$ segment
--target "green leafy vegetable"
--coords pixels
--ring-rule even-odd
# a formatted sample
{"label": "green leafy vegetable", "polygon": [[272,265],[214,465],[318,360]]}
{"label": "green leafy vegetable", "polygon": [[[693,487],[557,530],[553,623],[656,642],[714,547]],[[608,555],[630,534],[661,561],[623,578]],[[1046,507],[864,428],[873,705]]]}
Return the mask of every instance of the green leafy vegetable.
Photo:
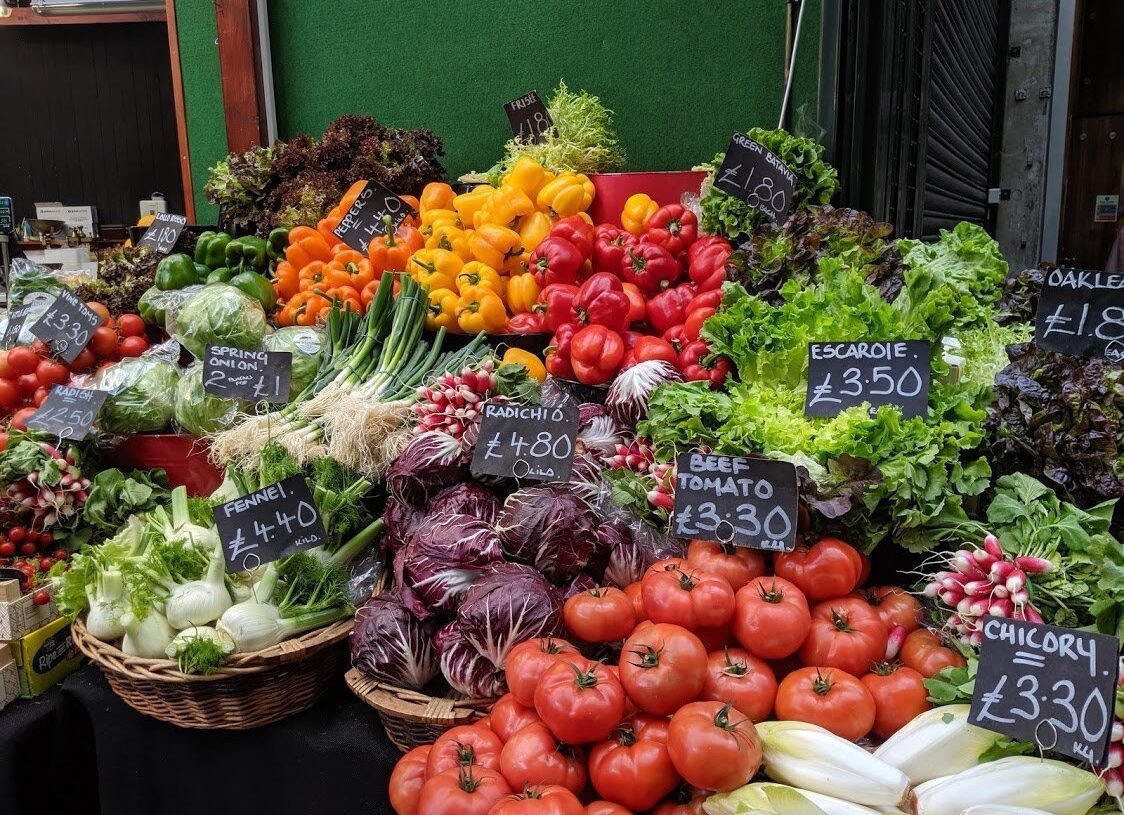
{"label": "green leafy vegetable", "polygon": [[154,354],[147,353],[143,356],[124,359],[101,371],[95,379],[96,387],[110,393],[98,415],[97,424],[104,432],[123,434],[160,431],[167,427],[174,413],[174,395],[180,372],[175,363]]}
{"label": "green leafy vegetable", "polygon": [[167,487],[167,478],[164,470],[132,471],[127,474],[116,468],[99,471],[93,479],[87,500],[83,507],[83,522],[106,534],[115,534],[131,516],[145,513],[167,499],[170,493]]}
{"label": "green leafy vegetable", "polygon": [[258,301],[233,286],[218,284],[206,286],[185,302],[178,312],[168,315],[168,333],[198,359],[202,359],[207,345],[219,345],[248,350],[258,350],[269,329],[264,311]]}

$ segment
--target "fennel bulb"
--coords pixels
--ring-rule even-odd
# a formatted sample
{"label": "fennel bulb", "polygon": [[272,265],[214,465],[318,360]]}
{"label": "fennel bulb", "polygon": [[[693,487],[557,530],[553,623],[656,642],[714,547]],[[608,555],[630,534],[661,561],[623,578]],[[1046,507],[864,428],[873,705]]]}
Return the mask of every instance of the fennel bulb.
{"label": "fennel bulb", "polygon": [[98,575],[94,584],[87,584],[85,588],[89,604],[89,610],[86,617],[86,628],[93,637],[105,642],[114,641],[124,636],[126,631],[121,619],[123,608],[124,582],[121,572],[116,569],[110,569]]}
{"label": "fennel bulb", "polygon": [[219,633],[229,636],[235,644],[235,650],[240,653],[259,651],[277,644],[285,639],[328,624],[346,615],[351,610],[346,606],[340,606],[289,617],[282,617],[280,609],[271,602],[263,602],[253,598],[229,607],[222,615],[216,627]]}
{"label": "fennel bulb", "polygon": [[220,667],[226,656],[234,651],[234,642],[211,626],[196,626],[179,632],[164,651],[168,657],[177,661],[180,671],[186,674],[197,673],[204,675],[212,673]]}
{"label": "fennel bulb", "polygon": [[125,614],[121,620],[125,632],[121,647],[122,652],[130,656],[154,659],[166,659],[166,649],[173,639],[176,632],[172,629],[164,615],[152,608],[144,618],[138,618],[131,612]]}
{"label": "fennel bulb", "polygon": [[225,561],[221,547],[217,546],[212,551],[206,573],[203,578],[174,586],[166,603],[166,616],[170,625],[178,630],[209,624],[218,619],[233,603],[225,584]]}

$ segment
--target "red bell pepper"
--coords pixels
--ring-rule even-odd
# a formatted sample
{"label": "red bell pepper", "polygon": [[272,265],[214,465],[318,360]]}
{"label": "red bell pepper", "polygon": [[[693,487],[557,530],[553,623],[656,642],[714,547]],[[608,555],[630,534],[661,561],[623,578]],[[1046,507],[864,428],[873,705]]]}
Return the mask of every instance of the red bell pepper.
{"label": "red bell pepper", "polygon": [[688,266],[688,275],[692,282],[696,284],[700,291],[719,290],[727,278],[725,264],[732,252],[729,247],[716,243],[698,253]]}
{"label": "red bell pepper", "polygon": [[618,333],[628,330],[629,321],[630,299],[623,291],[621,281],[615,276],[609,273],[596,273],[582,284],[573,302],[580,323],[603,325]]}
{"label": "red bell pepper", "polygon": [[712,307],[702,307],[688,313],[684,326],[684,333],[689,342],[694,342],[700,338],[700,331],[706,320],[716,312],[716,309]]}
{"label": "red bell pepper", "polygon": [[647,335],[637,331],[629,330],[622,333],[622,337],[624,342],[626,351],[630,350],[642,339]]}
{"label": "red bell pepper", "polygon": [[608,272],[619,276],[621,272],[621,266],[622,260],[628,248],[634,246],[637,242],[634,236],[623,230],[608,224],[604,224],[596,227],[592,256],[593,272]]}
{"label": "red bell pepper", "polygon": [[573,338],[580,328],[577,324],[569,323],[559,327],[551,339],[549,344],[545,350],[545,366],[550,374],[558,378],[573,380],[575,377],[573,368],[571,364],[571,347]]}
{"label": "red bell pepper", "polygon": [[663,332],[662,339],[670,343],[679,353],[688,343],[685,333],[685,326],[681,323],[670,328]]}
{"label": "red bell pepper", "polygon": [[631,348],[626,353],[623,367],[628,368],[640,362],[655,360],[667,362],[673,366],[677,366],[678,356],[676,351],[671,344],[662,338],[650,336],[644,336]]}
{"label": "red bell pepper", "polygon": [[688,315],[700,308],[712,308],[717,309],[720,305],[723,298],[722,290],[714,289],[712,290],[700,290],[698,294],[694,297],[688,305],[686,311]]}
{"label": "red bell pepper", "polygon": [[675,284],[681,277],[683,270],[679,261],[661,245],[646,241],[641,241],[636,245],[628,248],[621,262],[621,275],[624,280],[636,284],[646,295],[652,295]]}
{"label": "red bell pepper", "polygon": [[522,334],[532,334],[544,332],[545,328],[542,315],[534,312],[526,312],[511,316],[507,321],[506,330],[509,333]]}
{"label": "red bell pepper", "polygon": [[577,380],[588,385],[599,385],[610,381],[618,371],[625,352],[623,339],[619,334],[602,325],[589,325],[577,332],[570,341],[570,362]]}
{"label": "red bell pepper", "polygon": [[584,219],[577,215],[573,215],[560,219],[551,229],[547,237],[559,237],[568,241],[575,246],[582,255],[583,259],[587,260],[591,258],[595,240],[595,234],[594,227]]}
{"label": "red bell pepper", "polygon": [[688,250],[686,260],[689,265],[702,251],[716,245],[722,245],[732,250],[732,247],[728,240],[719,236],[707,236],[699,238]]}
{"label": "red bell pepper", "polygon": [[623,291],[627,296],[630,303],[628,316],[630,324],[644,320],[646,317],[646,299],[644,295],[636,285],[631,283],[624,283],[622,286]]}
{"label": "red bell pepper", "polygon": [[658,209],[649,220],[646,234],[649,240],[661,245],[676,257],[682,256],[698,237],[698,223],[695,214],[679,204],[669,204]]}
{"label": "red bell pepper", "polygon": [[721,356],[711,354],[708,344],[704,341],[698,340],[687,344],[679,353],[678,364],[681,373],[687,381],[707,381],[712,389],[718,389],[725,381],[730,369],[729,360]]}
{"label": "red bell pepper", "polygon": [[646,312],[648,323],[658,332],[662,333],[673,326],[684,323],[686,316],[686,308],[688,304],[695,296],[694,288],[687,283],[673,288],[668,289],[648,299]]}
{"label": "red bell pepper", "polygon": [[547,237],[540,242],[529,259],[528,270],[534,273],[536,281],[542,288],[557,283],[572,284],[577,281],[579,271],[584,261],[579,249],[566,239],[558,237]]}
{"label": "red bell pepper", "polygon": [[574,302],[579,290],[577,286],[569,284],[560,284],[556,283],[543,288],[531,310],[542,317],[544,329],[550,331],[556,331],[564,324],[578,322]]}

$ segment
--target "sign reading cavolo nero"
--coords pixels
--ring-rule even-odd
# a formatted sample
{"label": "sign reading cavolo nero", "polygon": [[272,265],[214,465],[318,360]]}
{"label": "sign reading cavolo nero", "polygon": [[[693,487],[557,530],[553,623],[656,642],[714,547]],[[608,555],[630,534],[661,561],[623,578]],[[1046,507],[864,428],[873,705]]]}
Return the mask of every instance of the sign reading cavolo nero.
{"label": "sign reading cavolo nero", "polygon": [[847,408],[867,403],[874,409],[886,404],[899,406],[905,418],[926,415],[928,407],[931,347],[929,341],[810,343],[808,385],[804,413],[809,416],[830,417]]}
{"label": "sign reading cavolo nero", "polygon": [[[368,250],[368,245],[372,239],[397,229],[410,212],[410,205],[378,182],[371,180],[366,185],[351,207],[334,230],[334,234],[353,249],[366,254]],[[386,221],[389,217],[389,231]]]}
{"label": "sign reading cavolo nero", "polygon": [[480,432],[470,467],[472,475],[491,475],[529,480],[564,481],[570,478],[579,418],[577,407],[571,401],[556,407],[518,405],[490,400],[483,405]]}
{"label": "sign reading cavolo nero", "polygon": [[1036,315],[1035,344],[1044,349],[1082,357],[1101,356],[1116,364],[1124,360],[1124,274],[1069,268],[1056,268],[1046,273],[1040,296]]}
{"label": "sign reading cavolo nero", "polygon": [[287,401],[290,385],[292,358],[291,352],[252,351],[220,346],[207,346],[204,362],[204,391],[224,398],[240,398],[253,401],[282,402]]}
{"label": "sign reading cavolo nero", "polygon": [[233,572],[251,569],[297,551],[306,551],[327,542],[327,535],[305,479],[297,475],[213,508],[218,533],[222,542],[228,571]]}
{"label": "sign reading cavolo nero", "polygon": [[741,133],[735,133],[731,139],[721,166],[715,176],[714,186],[727,193],[762,211],[774,221],[783,221],[791,206],[796,187],[796,177],[790,168],[777,156],[760,144]]}
{"label": "sign reading cavolo nero", "polygon": [[767,459],[697,453],[678,455],[672,530],[677,537],[698,538],[771,551],[790,551],[794,548],[797,525],[797,479],[795,467],[791,463]]}
{"label": "sign reading cavolo nero", "polygon": [[1119,640],[1112,636],[988,615],[982,621],[983,639],[968,722],[1070,757],[1104,766],[1113,719],[1118,665]]}

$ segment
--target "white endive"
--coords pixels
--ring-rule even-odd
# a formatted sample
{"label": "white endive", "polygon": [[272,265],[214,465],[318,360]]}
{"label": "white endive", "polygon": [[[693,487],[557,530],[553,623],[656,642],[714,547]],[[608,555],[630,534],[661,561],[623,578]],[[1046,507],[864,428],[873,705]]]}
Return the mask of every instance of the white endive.
{"label": "white endive", "polygon": [[108,642],[121,638],[125,633],[125,628],[121,622],[123,611],[124,582],[121,572],[116,569],[109,569],[99,574],[95,583],[88,583],[85,588],[89,606],[85,623],[87,629],[92,636],[101,641]]}
{"label": "white endive", "polygon": [[122,652],[131,656],[154,659],[166,659],[166,649],[174,637],[176,632],[171,628],[164,615],[152,608],[144,618],[138,618],[131,612],[124,614],[121,621],[125,631],[121,647]]}
{"label": "white endive", "polygon": [[914,815],[959,815],[971,807],[992,804],[1037,809],[1053,815],[1083,815],[1104,795],[1104,783],[1093,773],[1060,761],[1028,756],[1014,756],[982,764],[954,775],[927,781],[914,789],[910,797]]}
{"label": "white endive", "polygon": [[963,815],[1050,815],[1047,811],[1035,808],[994,804],[980,804],[982,805],[971,806],[963,811]]}
{"label": "white endive", "polygon": [[899,769],[916,785],[935,778],[955,774],[979,764],[979,756],[1005,736],[967,723],[970,705],[959,704],[937,707],[918,715],[874,751],[874,756]]}
{"label": "white endive", "polygon": [[706,799],[702,807],[708,815],[878,815],[877,810],[829,796],[777,783],[760,782],[747,785],[732,792],[713,795]]}
{"label": "white endive", "polygon": [[225,559],[220,545],[212,549],[206,573],[203,578],[179,585],[174,588],[166,604],[166,616],[169,623],[178,630],[205,625],[215,621],[232,605],[232,600],[225,584]]}
{"label": "white endive", "polygon": [[763,748],[763,769],[771,779],[816,793],[833,796],[868,806],[897,806],[905,800],[910,781],[900,770],[878,759],[862,748],[816,725],[798,721],[766,721],[755,726]]}

